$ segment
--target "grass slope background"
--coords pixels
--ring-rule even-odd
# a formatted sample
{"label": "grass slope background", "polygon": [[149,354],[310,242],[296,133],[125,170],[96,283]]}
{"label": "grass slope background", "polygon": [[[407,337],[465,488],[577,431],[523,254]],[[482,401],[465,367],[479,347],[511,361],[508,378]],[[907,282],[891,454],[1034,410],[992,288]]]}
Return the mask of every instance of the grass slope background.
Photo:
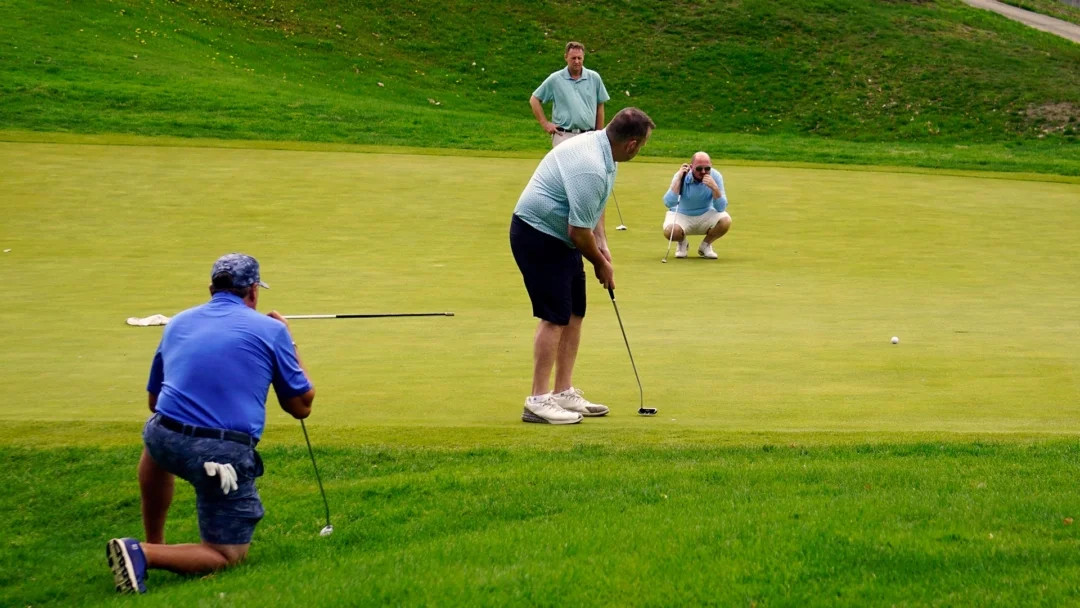
{"label": "grass slope background", "polygon": [[613,97],[608,116],[624,104],[648,109],[662,127],[648,153],[680,156],[709,145],[725,157],[987,168],[1080,174],[1080,148],[1075,141],[1080,112],[1079,46],[956,2],[764,1],[685,3],[622,2],[456,3],[422,1],[403,7],[375,3],[241,2],[32,2],[13,0],[0,5],[0,125],[3,129],[287,140],[541,151],[547,144],[528,112],[527,97],[545,75],[561,66],[562,44],[571,37],[587,42],[587,65],[601,72]]}

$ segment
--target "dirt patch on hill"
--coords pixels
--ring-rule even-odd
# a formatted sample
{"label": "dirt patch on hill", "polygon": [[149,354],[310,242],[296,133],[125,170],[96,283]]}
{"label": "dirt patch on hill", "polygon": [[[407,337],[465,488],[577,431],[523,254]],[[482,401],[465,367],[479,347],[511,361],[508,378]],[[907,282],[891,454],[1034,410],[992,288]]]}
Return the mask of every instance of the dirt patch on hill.
{"label": "dirt patch on hill", "polygon": [[1044,133],[1050,133],[1080,130],[1080,106],[1069,102],[1062,102],[1038,105],[1029,105],[1023,114],[1029,124],[1037,128]]}

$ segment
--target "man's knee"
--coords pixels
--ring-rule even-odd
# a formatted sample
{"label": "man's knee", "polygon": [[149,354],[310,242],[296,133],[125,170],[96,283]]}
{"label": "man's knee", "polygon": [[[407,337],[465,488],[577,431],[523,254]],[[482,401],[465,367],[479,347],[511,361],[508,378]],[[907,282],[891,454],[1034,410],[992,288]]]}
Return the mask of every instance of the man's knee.
{"label": "man's knee", "polygon": [[730,216],[724,216],[719,219],[713,229],[713,232],[717,232],[723,234],[729,231],[732,224],[732,220]]}
{"label": "man's knee", "polygon": [[669,226],[664,229],[664,234],[665,238],[671,238],[675,240],[682,240],[685,236],[684,231],[681,226],[674,224]]}
{"label": "man's knee", "polygon": [[245,559],[249,549],[250,544],[236,545],[224,545],[207,543],[207,545],[221,555],[224,559],[224,563],[221,567],[231,567],[240,563]]}

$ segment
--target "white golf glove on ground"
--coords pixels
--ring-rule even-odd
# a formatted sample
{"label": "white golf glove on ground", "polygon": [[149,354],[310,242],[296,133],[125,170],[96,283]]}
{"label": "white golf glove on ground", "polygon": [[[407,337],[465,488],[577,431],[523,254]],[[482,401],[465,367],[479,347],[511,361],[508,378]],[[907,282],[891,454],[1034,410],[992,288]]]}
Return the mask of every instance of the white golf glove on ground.
{"label": "white golf glove on ground", "polygon": [[218,476],[220,480],[221,488],[222,492],[227,496],[230,491],[238,490],[237,477],[234,467],[230,464],[221,464],[214,462],[205,462],[203,466],[207,475],[211,477]]}

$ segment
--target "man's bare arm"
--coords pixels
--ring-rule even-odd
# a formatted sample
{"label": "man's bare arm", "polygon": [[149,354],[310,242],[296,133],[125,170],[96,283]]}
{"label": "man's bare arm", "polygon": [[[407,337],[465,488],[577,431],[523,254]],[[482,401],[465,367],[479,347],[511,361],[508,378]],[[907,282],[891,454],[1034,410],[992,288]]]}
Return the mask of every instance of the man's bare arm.
{"label": "man's bare arm", "polygon": [[555,125],[547,119],[541,100],[534,96],[530,96],[530,105],[535,118],[545,131],[550,134],[554,134],[557,130]]}
{"label": "man's bare arm", "polygon": [[571,225],[569,229],[569,236],[575,247],[594,265],[594,272],[597,278],[605,288],[614,289],[613,270],[612,265],[602,253],[597,245],[593,229],[576,227]]}
{"label": "man's bare arm", "polygon": [[595,128],[597,130],[603,129],[605,124],[605,111],[603,102],[596,105],[597,106]]}

